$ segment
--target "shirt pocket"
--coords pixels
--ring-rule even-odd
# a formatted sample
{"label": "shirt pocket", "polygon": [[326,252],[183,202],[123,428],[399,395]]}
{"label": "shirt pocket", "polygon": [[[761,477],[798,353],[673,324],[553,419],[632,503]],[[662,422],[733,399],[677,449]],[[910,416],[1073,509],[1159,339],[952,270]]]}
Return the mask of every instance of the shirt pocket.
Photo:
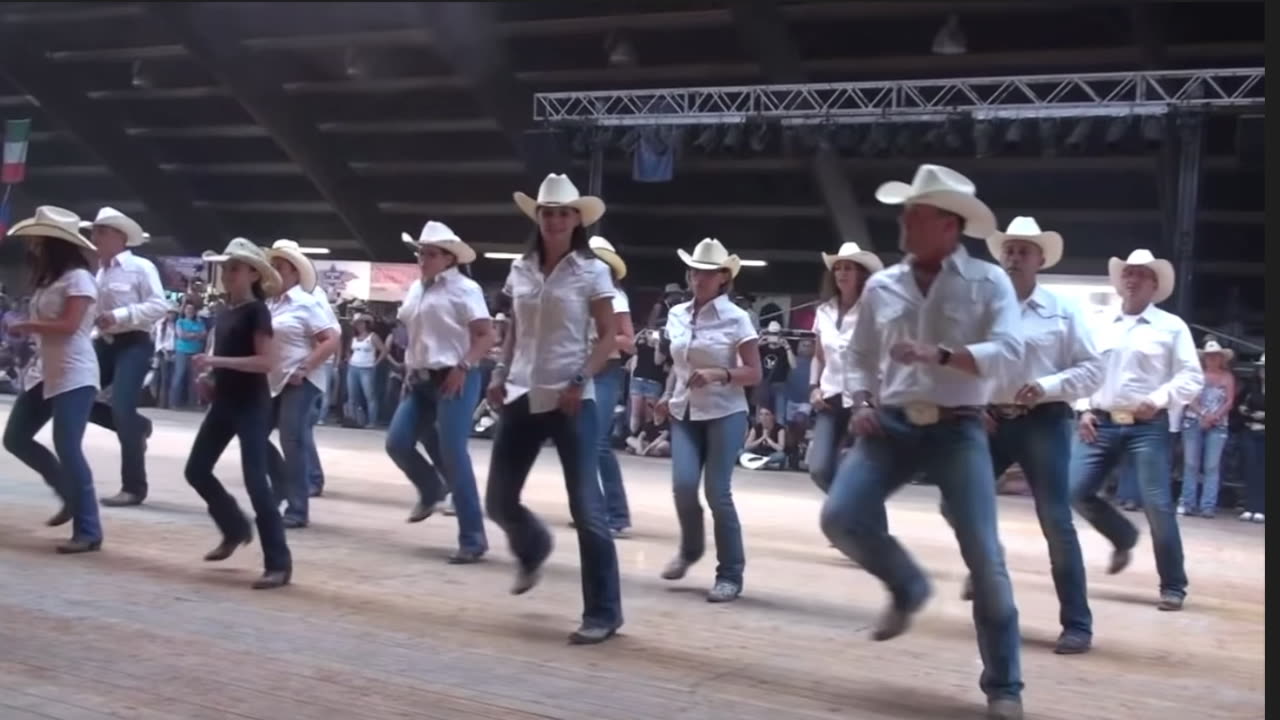
{"label": "shirt pocket", "polygon": [[1142,373],[1156,376],[1162,382],[1166,379],[1161,374],[1166,371],[1167,362],[1174,340],[1172,332],[1150,327],[1146,327],[1139,333],[1134,346],[1134,355]]}

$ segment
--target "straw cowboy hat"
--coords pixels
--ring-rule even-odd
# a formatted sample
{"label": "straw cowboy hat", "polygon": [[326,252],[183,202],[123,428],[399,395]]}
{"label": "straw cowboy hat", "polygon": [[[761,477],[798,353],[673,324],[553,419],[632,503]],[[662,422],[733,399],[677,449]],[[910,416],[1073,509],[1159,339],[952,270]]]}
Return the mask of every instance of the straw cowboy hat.
{"label": "straw cowboy hat", "polygon": [[1219,354],[1223,356],[1224,360],[1230,362],[1235,356],[1234,350],[1222,347],[1215,339],[1210,338],[1206,340],[1205,344],[1198,352],[1200,356],[1215,354]]}
{"label": "straw cowboy hat", "polygon": [[757,470],[761,468],[768,462],[769,457],[753,453],[745,452],[739,458],[740,467],[750,470]]}
{"label": "straw cowboy hat", "polygon": [[453,255],[456,259],[458,264],[468,264],[474,261],[477,255],[473,248],[459,238],[446,224],[436,221],[429,221],[423,227],[418,238],[415,239],[407,233],[402,232],[401,240],[416,253],[423,246],[433,245]]}
{"label": "straw cowboy hat", "polygon": [[545,206],[550,207],[562,206],[576,209],[581,213],[582,226],[590,226],[599,220],[605,213],[605,203],[598,197],[580,195],[579,191],[567,175],[551,173],[547,176],[540,185],[536,199],[518,191],[513,194],[514,201],[521,211],[536,222],[537,218],[537,208]]}
{"label": "straw cowboy hat", "polygon": [[782,330],[782,325],[777,321],[775,320],[768,323],[765,333],[770,334],[774,335],[781,334]]}
{"label": "straw cowboy hat", "polygon": [[221,264],[231,260],[242,262],[254,268],[260,275],[260,282],[264,293],[268,295],[274,295],[279,292],[282,282],[280,277],[276,270],[271,266],[267,251],[246,238],[233,238],[222,253],[216,253],[212,251],[205,251],[200,258],[206,263]]}
{"label": "straw cowboy hat", "polygon": [[710,238],[705,238],[700,241],[691,254],[682,249],[678,249],[677,253],[681,260],[690,268],[705,270],[728,270],[732,278],[736,277],[740,270],[740,260],[738,256],[729,253],[718,239]]}
{"label": "straw cowboy hat", "polygon": [[1018,216],[1010,223],[1006,231],[994,233],[987,238],[987,247],[993,258],[999,259],[1003,251],[1004,244],[1009,240],[1019,240],[1032,243],[1040,248],[1045,262],[1041,269],[1047,269],[1055,265],[1061,260],[1063,253],[1063,238],[1058,232],[1042,231],[1034,217]]}
{"label": "straw cowboy hat", "polygon": [[621,280],[627,275],[627,266],[614,247],[608,240],[600,236],[592,236],[588,242],[588,246],[598,258],[607,264],[613,272],[617,280]]}
{"label": "straw cowboy hat", "polygon": [[78,215],[67,209],[55,206],[41,206],[36,209],[34,217],[17,222],[8,232],[8,236],[40,239],[51,238],[68,242],[90,257],[91,261],[96,261],[97,251],[92,242],[79,232],[79,228],[81,221]]}
{"label": "straw cowboy hat", "polygon": [[1132,251],[1126,260],[1122,260],[1116,257],[1109,258],[1108,267],[1110,282],[1118,293],[1121,289],[1122,274],[1125,267],[1134,265],[1147,267],[1153,271],[1157,280],[1157,286],[1152,302],[1158,304],[1169,298],[1174,290],[1176,279],[1173,266],[1169,261],[1156,258],[1148,249],[1137,249]]}
{"label": "straw cowboy hat", "polygon": [[917,170],[910,184],[899,181],[886,182],[877,189],[875,197],[883,204],[898,205],[924,204],[957,214],[965,220],[963,233],[970,237],[985,239],[997,230],[995,216],[991,209],[976,197],[976,187],[972,181],[960,173],[940,165],[922,164]]}
{"label": "straw cowboy hat", "polygon": [[95,227],[99,226],[113,228],[126,236],[126,247],[136,247],[144,244],[149,241],[150,235],[144,232],[140,224],[120,211],[110,207],[102,207],[90,226]]}
{"label": "straw cowboy hat", "polygon": [[822,253],[823,260],[828,270],[832,269],[835,263],[839,261],[851,261],[863,267],[871,274],[883,269],[883,263],[874,253],[861,250],[857,243],[851,242],[844,242],[835,254]]}
{"label": "straw cowboy hat", "polygon": [[286,239],[278,239],[266,253],[268,260],[278,258],[282,259],[290,263],[297,271],[299,275],[299,286],[307,293],[313,293],[317,283],[317,274],[313,263],[301,250],[297,242]]}

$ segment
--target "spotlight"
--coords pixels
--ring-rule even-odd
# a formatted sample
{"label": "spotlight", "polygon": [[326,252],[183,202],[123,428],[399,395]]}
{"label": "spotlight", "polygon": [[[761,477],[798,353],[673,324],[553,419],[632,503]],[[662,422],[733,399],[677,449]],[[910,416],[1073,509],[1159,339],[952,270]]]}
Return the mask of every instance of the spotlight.
{"label": "spotlight", "polygon": [[1023,123],[1017,120],[1009,121],[1004,137],[1003,142],[1006,149],[1017,149],[1021,145],[1024,135]]}
{"label": "spotlight", "polygon": [[1078,121],[1070,134],[1065,141],[1065,145],[1068,150],[1074,153],[1078,153],[1082,151],[1090,136],[1092,128],[1092,119],[1087,117]]}
{"label": "spotlight", "polygon": [[882,124],[877,123],[872,125],[869,129],[866,137],[860,148],[860,154],[871,157],[881,155],[888,150],[887,127]]}
{"label": "spotlight", "polygon": [[1042,155],[1049,157],[1055,156],[1057,152],[1058,119],[1054,118],[1040,118],[1038,122],[1038,132],[1041,151]]}
{"label": "spotlight", "polygon": [[637,128],[632,128],[619,139],[618,145],[621,150],[627,153],[631,153],[639,143],[640,139],[640,130]]}
{"label": "spotlight", "polygon": [[766,149],[769,127],[764,124],[760,124],[753,128],[748,140],[748,144],[751,150],[756,153],[762,153]]}
{"label": "spotlight", "polygon": [[721,144],[722,149],[726,151],[735,151],[741,148],[744,133],[742,125],[739,124],[735,125],[731,125],[726,131]]}
{"label": "spotlight", "polygon": [[716,126],[708,125],[693,142],[693,146],[707,153],[713,152],[717,145],[718,139]]}
{"label": "spotlight", "polygon": [[1158,116],[1148,116],[1142,119],[1141,128],[1141,135],[1148,148],[1153,149],[1157,147],[1163,142],[1165,126],[1163,117]]}
{"label": "spotlight", "polygon": [[1115,117],[1108,126],[1105,134],[1104,141],[1108,149],[1114,149],[1121,143],[1129,128],[1129,117]]}
{"label": "spotlight", "polygon": [[932,53],[939,55],[955,55],[964,54],[967,50],[967,38],[959,23],[958,15],[951,13],[936,34],[932,46]]}
{"label": "spotlight", "polygon": [[974,124],[973,131],[973,138],[975,149],[975,156],[979,158],[988,157],[991,153],[991,142],[994,129],[990,122],[986,121],[979,121]]}

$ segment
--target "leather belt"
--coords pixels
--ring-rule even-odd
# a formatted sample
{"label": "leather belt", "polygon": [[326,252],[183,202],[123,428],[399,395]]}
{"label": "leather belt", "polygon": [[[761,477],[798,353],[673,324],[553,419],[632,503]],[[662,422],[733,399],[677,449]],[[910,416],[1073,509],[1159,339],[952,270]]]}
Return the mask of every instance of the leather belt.
{"label": "leather belt", "polygon": [[98,338],[107,344],[124,343],[151,342],[151,334],[145,331],[137,330],[139,331],[128,331],[112,334],[103,333]]}
{"label": "leather belt", "polygon": [[427,368],[416,368],[408,371],[410,381],[418,382],[442,383],[448,374],[454,368],[450,367],[433,369]]}
{"label": "leather belt", "polygon": [[1094,415],[1096,419],[1106,423],[1123,426],[1129,426],[1138,423],[1154,422],[1167,415],[1167,411],[1163,410],[1158,411],[1150,420],[1142,420],[1135,417],[1133,410],[1120,409],[1112,410],[1090,409],[1090,413]]}
{"label": "leather belt", "polygon": [[934,425],[939,422],[965,418],[974,418],[979,416],[986,408],[975,406],[943,407],[928,403],[910,403],[900,407],[908,422],[919,427]]}
{"label": "leather belt", "polygon": [[996,418],[1006,420],[1020,418],[1028,414],[1033,408],[1024,405],[1012,404],[997,404],[988,406],[988,411]]}

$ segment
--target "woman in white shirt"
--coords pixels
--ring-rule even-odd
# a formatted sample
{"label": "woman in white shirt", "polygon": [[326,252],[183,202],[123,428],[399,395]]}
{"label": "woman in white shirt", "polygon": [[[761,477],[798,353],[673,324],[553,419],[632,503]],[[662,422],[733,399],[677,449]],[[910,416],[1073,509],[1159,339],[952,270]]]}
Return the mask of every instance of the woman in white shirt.
{"label": "woman in white shirt", "polygon": [[[486,512],[505,532],[520,567],[511,593],[520,595],[535,586],[554,542],[545,524],[520,502],[520,494],[543,443],[549,438],[556,444],[566,483],[570,513],[577,532],[582,571],[584,609],[581,627],[569,637],[572,644],[594,644],[610,639],[623,623],[617,555],[605,515],[603,496],[596,478],[598,423],[592,378],[604,368],[616,345],[615,315],[612,300],[615,292],[608,267],[591,253],[584,225],[594,224],[604,213],[604,203],[598,198],[581,195],[567,176],[551,174],[542,182],[536,199],[516,192],[516,205],[538,225],[528,252],[513,262],[504,287],[513,309],[500,361],[495,367],[487,394],[492,407],[502,407],[493,445],[486,497]],[[594,324],[597,340],[592,343],[589,328]]]}
{"label": "woman in white shirt", "polygon": [[[11,325],[10,331],[36,337],[38,361],[28,370],[24,393],[19,395],[10,412],[3,439],[4,448],[41,475],[63,502],[63,508],[46,522],[50,527],[72,522],[72,539],[56,546],[57,553],[72,554],[99,550],[103,537],[91,471],[81,447],[92,406],[99,391],[99,367],[90,336],[94,323],[93,309],[97,298],[97,282],[89,269],[96,260],[94,246],[79,233],[80,218],[71,211],[51,206],[38,207],[35,217],[16,223],[8,235],[29,240],[33,290],[28,319]],[[54,454],[33,438],[51,418],[53,422]]]}
{"label": "woman in white shirt", "polygon": [[313,294],[317,279],[314,267],[308,258],[294,247],[274,247],[266,252],[272,266],[281,277],[281,291],[266,303],[272,317],[273,333],[277,347],[276,365],[268,375],[270,390],[274,399],[273,427],[279,430],[281,450],[268,445],[268,470],[277,499],[287,501],[283,521],[286,529],[303,528],[309,523],[308,504],[310,493],[309,479],[311,455],[314,451],[313,412],[326,384],[325,362],[338,348],[341,340],[337,324]]}
{"label": "woman in white shirt", "polygon": [[705,549],[705,534],[698,490],[705,469],[706,494],[713,518],[718,563],[715,582],[707,598],[711,602],[729,602],[741,595],[745,562],[741,528],[732,497],[731,477],[748,429],[748,407],[744,388],[758,384],[762,378],[757,336],[750,315],[733,303],[728,294],[740,267],[739,257],[730,254],[717,239],[702,239],[691,255],[680,249],[679,256],[688,267],[688,283],[694,299],[671,308],[665,328],[670,339],[673,365],[661,404],[666,405],[672,418],[672,470],[675,502],[681,530],[681,544],[677,556],[663,569],[662,578],[672,580],[683,578],[690,566],[700,559]]}
{"label": "woman in white shirt", "polygon": [[[420,522],[430,516],[451,488],[458,525],[458,549],[448,558],[451,564],[477,563],[488,550],[479,496],[468,448],[472,413],[479,401],[481,374],[478,364],[491,349],[495,335],[482,288],[458,268],[474,261],[477,253],[442,222],[427,222],[417,240],[404,233],[401,238],[418,256],[421,280],[411,285],[397,315],[408,333],[404,361],[406,389],[387,430],[386,452],[418,490],[419,500],[407,521]],[[427,447],[433,462],[428,462],[416,448],[420,441]]]}
{"label": "woman in white shirt", "polygon": [[[377,424],[379,416],[379,398],[375,389],[376,369],[386,355],[386,347],[381,339],[372,330],[373,317],[362,312],[353,319],[353,333],[347,361],[348,418],[366,428],[372,428]],[[366,422],[361,423],[361,412]]]}
{"label": "woman in white shirt", "polygon": [[826,299],[816,310],[813,329],[817,339],[811,367],[810,402],[815,412],[815,421],[807,458],[810,477],[823,493],[828,492],[833,479],[843,440],[849,435],[852,399],[846,391],[846,373],[848,366],[848,351],[858,310],[858,302],[867,279],[874,273],[884,268],[876,254],[861,250],[856,243],[848,242],[842,245],[836,254],[821,253],[828,271],[824,278],[822,294]]}
{"label": "woman in white shirt", "polygon": [[607,520],[614,538],[626,538],[631,524],[628,503],[620,467],[612,445],[612,431],[616,407],[623,394],[623,384],[625,376],[621,354],[635,352],[635,338],[627,295],[618,284],[626,275],[626,265],[610,242],[599,235],[589,239],[589,246],[595,255],[609,267],[616,293],[612,300],[616,332],[616,349],[610,356],[605,368],[593,378],[597,399],[599,445],[598,474],[605,502]]}

